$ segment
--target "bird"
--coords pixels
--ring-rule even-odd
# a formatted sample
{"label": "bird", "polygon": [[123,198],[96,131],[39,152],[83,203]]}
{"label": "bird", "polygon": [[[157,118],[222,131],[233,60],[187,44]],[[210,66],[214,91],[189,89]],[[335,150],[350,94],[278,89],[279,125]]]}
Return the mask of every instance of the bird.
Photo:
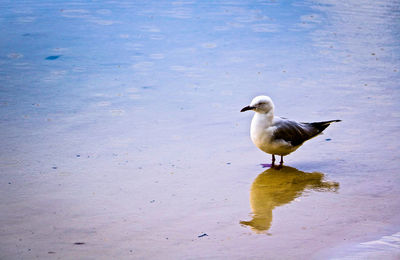
{"label": "bird", "polygon": [[[269,96],[262,95],[254,98],[248,106],[242,108],[240,112],[243,112],[251,110],[255,112],[255,113],[251,122],[250,135],[252,142],[261,150],[272,155],[272,164],[262,164],[263,167],[269,167],[277,169],[282,168],[283,162],[283,157],[295,151],[306,141],[320,134],[332,123],[342,121],[340,120],[333,120],[309,123],[305,123],[293,121],[286,118],[280,117],[274,115],[274,104]],[[279,165],[275,166],[275,155],[281,156]]]}

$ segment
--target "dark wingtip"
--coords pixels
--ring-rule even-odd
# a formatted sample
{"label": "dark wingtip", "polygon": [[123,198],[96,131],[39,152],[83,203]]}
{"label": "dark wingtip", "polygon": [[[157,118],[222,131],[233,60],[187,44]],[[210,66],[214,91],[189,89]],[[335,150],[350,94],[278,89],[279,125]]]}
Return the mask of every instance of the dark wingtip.
{"label": "dark wingtip", "polygon": [[343,120],[329,120],[331,121],[318,122],[316,123],[329,124],[336,122],[340,122]]}
{"label": "dark wingtip", "polygon": [[329,120],[331,121],[315,122],[311,123],[312,126],[319,130],[319,132],[321,132],[328,127],[331,123],[336,122],[341,122],[341,120]]}

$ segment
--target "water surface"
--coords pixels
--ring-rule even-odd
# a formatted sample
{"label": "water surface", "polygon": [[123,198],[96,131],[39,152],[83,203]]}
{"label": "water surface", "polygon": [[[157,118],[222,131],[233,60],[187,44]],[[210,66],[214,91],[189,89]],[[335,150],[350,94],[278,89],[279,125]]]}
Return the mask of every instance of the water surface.
{"label": "water surface", "polygon": [[[181,259],[350,258],[355,255],[399,258],[398,234],[400,206],[399,151],[400,116],[399,95],[400,47],[399,2],[386,0],[355,2],[323,0],[315,1],[224,1],[216,3],[200,1],[1,1],[0,6],[0,197],[0,259],[111,259]],[[251,142],[249,136],[250,114],[238,113],[255,95],[268,94],[274,101],[278,115],[301,121],[342,120],[284,159],[287,167],[280,172],[262,169],[259,164],[269,162],[270,156],[259,151]],[[375,247],[373,241],[388,241],[389,247]]]}

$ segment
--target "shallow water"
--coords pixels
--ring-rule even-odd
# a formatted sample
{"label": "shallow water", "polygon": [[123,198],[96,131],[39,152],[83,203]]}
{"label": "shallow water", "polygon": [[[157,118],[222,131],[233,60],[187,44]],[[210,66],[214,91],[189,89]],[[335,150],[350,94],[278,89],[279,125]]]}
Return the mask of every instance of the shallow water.
{"label": "shallow water", "polygon": [[252,184],[250,191],[250,203],[253,215],[251,221],[241,221],[240,224],[251,226],[253,230],[257,233],[267,232],[270,228],[272,223],[273,215],[272,213],[275,208],[290,203],[295,200],[299,200],[299,198],[305,195],[302,193],[310,190],[317,191],[338,191],[339,184],[335,182],[323,182],[324,174],[315,172],[311,173],[302,172],[294,168],[285,166],[279,170],[269,169],[258,175]]}
{"label": "shallow water", "polygon": [[[384,248],[371,242],[396,238],[399,230],[400,196],[399,159],[400,116],[399,95],[400,46],[399,2],[365,1],[358,3],[326,0],[297,2],[257,1],[234,1],[215,3],[196,1],[161,2],[157,1],[102,1],[90,2],[78,1],[1,1],[0,6],[0,173],[0,259],[60,258],[65,259],[183,259],[348,258],[353,256],[398,258],[400,254],[398,242]],[[344,120],[330,126],[323,135],[313,139],[285,159],[286,168],[279,172],[262,169],[259,164],[269,162],[270,156],[258,151],[249,138],[250,113],[238,113],[255,95],[268,94],[274,101],[278,115],[301,121]]]}

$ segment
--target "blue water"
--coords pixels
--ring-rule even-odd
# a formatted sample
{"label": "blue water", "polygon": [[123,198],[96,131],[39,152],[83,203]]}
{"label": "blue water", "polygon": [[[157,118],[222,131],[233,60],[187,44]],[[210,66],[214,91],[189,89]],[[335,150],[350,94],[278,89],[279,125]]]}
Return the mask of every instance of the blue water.
{"label": "blue water", "polygon": [[[0,259],[60,258],[149,259],[159,258],[188,259],[208,258],[257,259],[283,257],[287,259],[349,256],[354,251],[374,255],[374,251],[359,245],[368,241],[378,241],[399,231],[400,194],[398,173],[400,120],[399,92],[400,72],[400,2],[387,0],[355,2],[323,0],[314,1],[29,1],[0,1],[0,166]],[[322,192],[308,188],[310,184],[292,186],[284,176],[278,176],[273,190],[258,193],[259,201],[251,200],[251,188],[259,176],[264,176],[259,164],[269,162],[270,157],[253,146],[248,135],[251,114],[238,113],[255,95],[268,94],[274,101],[278,115],[301,121],[343,120],[326,130],[325,136],[315,138],[285,159],[285,163],[304,176],[315,176],[327,183],[335,183],[335,192]],[[252,206],[263,201],[275,201],[268,209],[268,230],[259,231],[239,224],[251,220],[256,215]],[[283,190],[295,194],[283,202],[274,198]],[[382,249],[389,255],[399,256],[397,243],[393,251]],[[346,253],[331,252],[331,247]]]}

